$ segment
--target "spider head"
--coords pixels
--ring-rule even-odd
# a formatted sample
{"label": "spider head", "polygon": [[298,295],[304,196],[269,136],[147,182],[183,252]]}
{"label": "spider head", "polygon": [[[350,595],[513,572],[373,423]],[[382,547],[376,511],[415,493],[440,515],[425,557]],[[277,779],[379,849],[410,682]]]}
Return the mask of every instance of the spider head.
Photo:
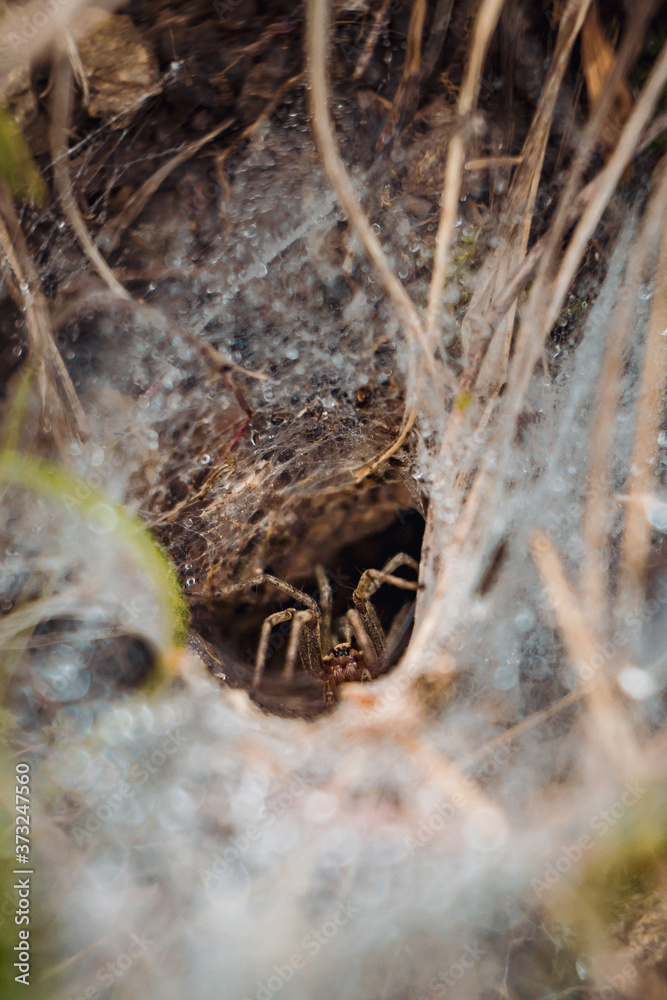
{"label": "spider head", "polygon": [[337,683],[361,681],[365,666],[363,653],[355,649],[348,643],[340,643],[335,646],[331,652],[322,661],[332,680]]}

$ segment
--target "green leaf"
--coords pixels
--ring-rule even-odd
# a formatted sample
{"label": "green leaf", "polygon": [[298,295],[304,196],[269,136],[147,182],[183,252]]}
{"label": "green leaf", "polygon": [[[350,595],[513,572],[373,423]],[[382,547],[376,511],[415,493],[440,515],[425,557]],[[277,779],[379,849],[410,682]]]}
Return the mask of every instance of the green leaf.
{"label": "green leaf", "polygon": [[7,109],[0,106],[0,176],[5,182],[16,199],[36,204],[42,204],[46,195],[46,188],[22,133],[15,119]]}

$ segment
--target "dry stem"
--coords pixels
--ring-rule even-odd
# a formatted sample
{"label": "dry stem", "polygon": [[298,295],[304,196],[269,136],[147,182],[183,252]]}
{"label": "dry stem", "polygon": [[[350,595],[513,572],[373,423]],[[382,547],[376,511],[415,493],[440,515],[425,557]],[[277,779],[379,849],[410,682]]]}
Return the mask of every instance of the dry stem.
{"label": "dry stem", "polygon": [[[595,639],[580,609],[580,600],[568,582],[560,559],[549,538],[544,533],[535,533],[531,544],[532,554],[551,600],[557,621],[572,663],[579,676],[581,686],[585,691],[590,718],[595,740],[620,775],[637,773],[639,753],[634,737],[623,712],[612,691],[603,665],[595,667],[599,644]],[[586,673],[595,669],[595,677],[592,682]]]}
{"label": "dry stem", "polygon": [[373,23],[366,40],[353,74],[353,80],[357,80],[362,77],[372,56],[380,33],[385,23],[390,0],[383,0],[381,8],[376,12]]}
{"label": "dry stem", "polygon": [[443,184],[440,216],[436,238],[436,246],[426,319],[426,337],[429,344],[434,344],[437,336],[437,324],[441,297],[449,261],[450,246],[457,214],[462,172],[465,160],[465,137],[464,132],[478,95],[483,65],[490,40],[498,21],[504,0],[483,0],[477,17],[472,47],[465,77],[460,92],[457,110],[460,120],[460,126],[450,141]]}
{"label": "dry stem", "polygon": [[122,298],[130,298],[129,294],[115,277],[94,242],[86,226],[75,199],[67,163],[67,139],[71,105],[71,92],[72,72],[69,57],[61,54],[55,63],[53,96],[51,108],[52,117],[50,133],[52,160],[56,190],[65,215],[83,250],[106,285],[117,295]]}
{"label": "dry stem", "polygon": [[344,164],[338,152],[329,110],[328,56],[329,52],[330,0],[309,0],[307,7],[306,49],[309,69],[312,124],[323,165],[333,188],[352,225],[377,269],[388,293],[398,308],[405,329],[415,345],[419,344],[431,375],[436,379],[444,377],[452,385],[452,375],[436,364],[434,354],[414,305],[392,268],[383,249],[362,208]]}
{"label": "dry stem", "polygon": [[552,282],[548,277],[568,216],[575,189],[571,186],[577,182],[597,136],[604,123],[614,87],[626,70],[636,44],[636,28],[643,23],[644,7],[628,33],[609,83],[610,93],[603,97],[585,132],[553,225],[549,247],[540,267],[520,329],[515,356],[510,373],[510,387],[506,441],[511,442],[531,377],[546,338],[560,311],[584,250],[616,186],[633,155],[646,123],[653,111],[667,80],[667,43],[663,48],[624,128],[618,143],[608,162],[596,179],[591,196],[567,247],[557,274]]}
{"label": "dry stem", "polygon": [[[4,221],[0,224],[0,245],[5,254],[14,277],[20,297],[20,304],[25,312],[28,342],[31,354],[37,365],[37,375],[43,403],[50,399],[56,409],[56,413],[60,411],[66,422],[71,422],[73,434],[83,439],[88,433],[86,419],[75,390],[54,340],[47,301],[43,293],[40,281],[15,213],[12,200],[4,185],[0,185],[0,213]],[[58,425],[54,422],[53,431],[58,436],[59,432]]]}
{"label": "dry stem", "polygon": [[662,203],[654,206],[658,222],[654,227],[662,231],[646,340],[639,391],[638,409],[632,453],[632,464],[628,479],[625,527],[621,550],[620,583],[621,602],[639,604],[643,590],[645,569],[650,545],[650,526],[640,498],[654,492],[657,478],[658,434],[662,424],[667,358],[667,186],[664,175],[659,191]]}
{"label": "dry stem", "polygon": [[[657,243],[667,207],[667,159],[663,158],[655,174],[658,183],[645,211],[642,228],[627,265],[625,280],[615,310],[602,370],[596,411],[591,432],[591,456],[588,483],[588,497],[584,513],[583,530],[585,549],[581,581],[581,590],[585,597],[588,617],[593,627],[600,630],[604,628],[608,620],[607,583],[603,554],[607,547],[607,522],[609,498],[609,464],[614,433],[616,409],[618,405],[622,362],[630,337],[634,331],[632,315],[636,307],[636,297],[649,256]],[[637,424],[637,436],[639,436],[641,420]],[[649,361],[649,353],[647,349],[645,368]],[[653,421],[659,415],[653,413]]]}

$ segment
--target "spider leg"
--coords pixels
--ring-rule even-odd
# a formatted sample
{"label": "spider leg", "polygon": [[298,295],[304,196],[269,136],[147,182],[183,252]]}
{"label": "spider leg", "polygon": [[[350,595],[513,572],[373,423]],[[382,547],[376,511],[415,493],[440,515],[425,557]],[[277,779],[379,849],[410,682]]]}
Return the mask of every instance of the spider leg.
{"label": "spider leg", "polygon": [[[290,634],[283,675],[290,679],[293,675],[298,652],[303,666],[319,679],[323,679],[327,676],[322,666],[320,635],[321,612],[317,603],[313,598],[284,581],[269,574],[262,574],[241,583],[233,585],[218,592],[216,597],[225,597],[262,584],[269,583],[306,607],[307,611],[291,608],[271,614],[263,622],[256,656],[252,687],[255,691],[259,686],[266,663],[270,634],[274,625],[288,621],[294,621]],[[332,594],[325,577],[323,601],[325,612],[328,612],[330,621],[330,599],[327,605],[327,593]]]}
{"label": "spider leg", "polygon": [[383,583],[388,583],[402,589],[418,590],[418,582],[394,576],[393,571],[403,564],[418,572],[420,567],[416,560],[404,553],[399,553],[387,562],[382,570],[372,569],[365,570],[362,574],[352,599],[356,605],[358,601],[367,601]]}
{"label": "spider leg", "polygon": [[418,563],[411,557],[404,553],[399,553],[390,559],[382,570],[370,569],[363,572],[353,595],[353,602],[356,610],[360,616],[369,639],[373,646],[377,660],[383,653],[386,646],[386,639],[377,615],[370,601],[371,597],[383,583],[390,584],[398,588],[408,590],[417,590],[419,586],[418,581],[412,581],[393,575],[393,571],[403,564],[418,572],[419,568]]}
{"label": "spider leg", "polygon": [[414,620],[415,602],[413,601],[406,604],[399,610],[392,623],[386,638],[386,644],[387,652],[391,650],[393,646],[398,646],[402,639]]}
{"label": "spider leg", "polygon": [[[293,612],[292,623],[285,660],[285,664],[282,673],[283,677],[290,680],[293,678],[296,660],[298,654],[303,651],[303,643],[300,643],[301,633],[304,625],[309,622],[317,621],[317,618],[311,610]],[[305,663],[310,667],[309,661]]]}
{"label": "spider leg", "polygon": [[295,609],[288,609],[270,614],[263,622],[255,662],[255,667],[252,684],[253,690],[257,690],[263,673],[266,662],[270,634],[274,625],[279,624],[283,622],[292,620],[296,613]]}
{"label": "spider leg", "polygon": [[378,663],[378,656],[364,623],[361,614],[355,609],[350,609],[347,613],[347,617],[353,631],[360,650],[363,653],[365,662],[368,668],[369,675],[368,680],[373,676],[373,671],[376,667]]}
{"label": "spider leg", "polygon": [[321,611],[320,634],[320,640],[321,648],[327,651],[332,647],[331,636],[332,608],[333,600],[331,587],[323,567],[318,564],[315,568],[319,591],[319,604]]}
{"label": "spider leg", "polygon": [[269,574],[262,574],[241,583],[233,585],[217,592],[217,597],[226,597],[232,594],[266,583],[268,583],[287,594],[295,600],[304,605],[319,616],[319,610],[315,600],[285,581],[282,580]]}

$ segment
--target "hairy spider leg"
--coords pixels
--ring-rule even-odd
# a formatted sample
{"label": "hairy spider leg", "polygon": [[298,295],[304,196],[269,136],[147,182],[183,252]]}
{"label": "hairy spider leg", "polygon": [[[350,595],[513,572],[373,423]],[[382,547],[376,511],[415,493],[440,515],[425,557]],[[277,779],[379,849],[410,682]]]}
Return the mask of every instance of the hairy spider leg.
{"label": "hairy spider leg", "polygon": [[310,610],[304,611],[294,611],[284,666],[282,673],[284,678],[289,680],[293,678],[297,654],[299,655],[304,668],[311,671],[309,652],[311,643],[302,634],[303,626],[310,622],[317,624],[317,616]]}
{"label": "hairy spider leg", "polygon": [[331,628],[332,624],[332,613],[333,597],[331,587],[324,569],[321,565],[316,565],[315,570],[319,591],[319,606],[321,611],[320,632],[320,641],[321,649],[327,652],[332,648]]}
{"label": "hairy spider leg", "polygon": [[313,611],[319,616],[319,609],[315,600],[285,581],[268,574],[262,574],[241,583],[236,584],[218,591],[217,597],[226,597],[231,594],[240,592],[254,586],[258,586],[263,584],[268,583],[281,590]]}
{"label": "hairy spider leg", "polygon": [[414,619],[415,605],[415,600],[404,605],[395,616],[388,633],[386,637],[386,651],[389,652],[394,645],[398,645],[405,634],[406,630],[410,627]]}
{"label": "hairy spider leg", "polygon": [[260,639],[257,650],[252,685],[253,690],[257,690],[264,670],[267,654],[270,635],[273,626],[283,622],[292,620],[296,612],[296,609],[288,609],[270,614],[264,621],[261,628]]}
{"label": "hairy spider leg", "polygon": [[[299,612],[294,608],[276,612],[266,618],[263,623],[255,663],[252,686],[255,691],[258,687],[265,667],[271,630],[275,624],[292,620],[297,616],[307,614],[307,621],[318,623],[320,619],[320,610],[315,600],[285,581],[268,574],[262,574],[242,583],[233,585],[218,592],[218,597],[224,597],[265,583],[269,583],[298,601],[309,609],[307,613]],[[313,639],[310,635],[305,642],[299,643],[300,633],[303,637],[304,618],[300,617],[294,641],[291,640],[294,627],[290,630],[290,635],[284,672],[292,677],[297,646],[300,653],[304,667],[317,677],[322,676],[321,655],[315,661],[313,655],[319,648],[319,630],[315,629],[317,636],[316,650],[313,650]],[[306,628],[306,634],[314,630]],[[295,651],[290,654],[293,645]]]}
{"label": "hairy spider leg", "polygon": [[350,609],[347,613],[347,618],[353,632],[360,651],[363,653],[365,663],[369,669],[363,673],[368,672],[368,677],[361,676],[363,680],[370,680],[372,676],[370,671],[376,666],[378,659],[378,655],[370,638],[361,616],[359,612],[355,609]]}
{"label": "hairy spider leg", "polygon": [[[386,645],[386,638],[376,612],[370,600],[372,596],[382,584],[389,584],[405,590],[417,590],[419,586],[418,581],[412,581],[393,575],[393,571],[404,564],[418,572],[419,566],[415,559],[404,553],[398,553],[388,561],[382,570],[370,569],[364,571],[353,594],[353,604],[375,653],[375,659],[371,662],[375,665],[384,652]],[[361,642],[352,618],[348,612],[357,639]]]}

